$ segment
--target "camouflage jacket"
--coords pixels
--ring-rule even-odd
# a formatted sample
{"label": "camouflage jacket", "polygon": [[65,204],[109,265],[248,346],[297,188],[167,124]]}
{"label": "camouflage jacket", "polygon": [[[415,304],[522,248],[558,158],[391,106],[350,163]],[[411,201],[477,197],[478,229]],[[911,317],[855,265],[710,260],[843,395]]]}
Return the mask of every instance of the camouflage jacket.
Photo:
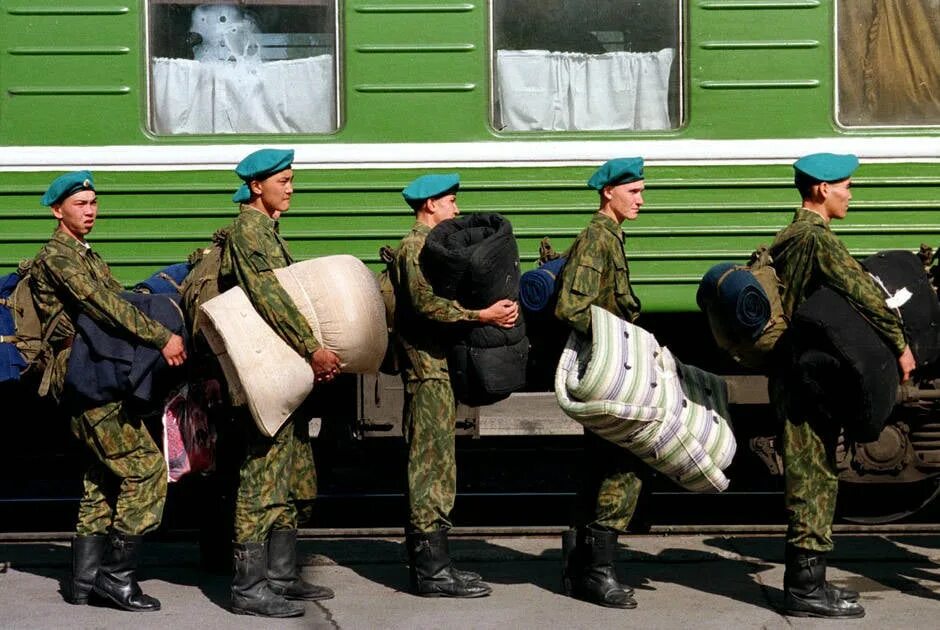
{"label": "camouflage jacket", "polygon": [[237,285],[241,287],[256,310],[270,327],[299,354],[309,359],[320,346],[315,337],[310,325],[297,309],[293,302],[276,278],[274,270],[288,266],[294,262],[284,241],[278,230],[278,223],[262,212],[245,205],[241,205],[239,214],[231,227],[222,255],[219,284],[222,291]]}
{"label": "camouflage jacket", "polygon": [[163,348],[172,336],[171,331],[161,324],[150,319],[120,296],[123,287],[113,276],[108,266],[98,254],[72,237],[57,230],[50,241],[39,251],[30,271],[30,288],[43,328],[64,308],[64,314],[49,340],[55,349],[75,332],[74,321],[83,312],[104,328],[129,333],[143,343],[156,348]]}
{"label": "camouflage jacket", "polygon": [[641,305],[631,286],[629,274],[629,267],[624,250],[624,235],[620,225],[599,211],[576,239],[567,253],[567,260],[561,275],[561,286],[555,311],[555,316],[583,334],[589,333],[591,321],[590,306],[596,305],[628,321],[635,321],[639,315]]}
{"label": "camouflage jacket", "polygon": [[785,313],[791,317],[808,296],[821,286],[827,286],[845,297],[890,345],[899,357],[906,345],[900,322],[885,304],[885,296],[861,265],[834,234],[826,221],[814,212],[801,208],[795,213],[792,223],[778,233],[770,249],[774,267],[784,287],[782,299]]}
{"label": "camouflage jacket", "polygon": [[[119,295],[124,288],[113,276],[107,264],[88,246],[57,230],[36,257],[30,270],[30,290],[45,334],[50,323],[59,313],[63,313],[49,337],[52,348],[57,352],[70,344],[75,332],[75,322],[79,314],[84,313],[105,329],[131,335],[143,344],[162,349],[172,336],[171,331],[161,324],[149,318]],[[51,374],[53,391],[60,391],[65,374],[64,362]]]}
{"label": "camouflage jacket", "polygon": [[402,239],[391,277],[396,296],[395,324],[398,342],[398,352],[402,367],[402,374],[406,381],[449,378],[442,336],[444,332],[442,325],[465,321],[476,321],[479,317],[479,311],[466,309],[456,302],[436,295],[421,270],[418,257],[432,228],[417,221],[409,233]]}

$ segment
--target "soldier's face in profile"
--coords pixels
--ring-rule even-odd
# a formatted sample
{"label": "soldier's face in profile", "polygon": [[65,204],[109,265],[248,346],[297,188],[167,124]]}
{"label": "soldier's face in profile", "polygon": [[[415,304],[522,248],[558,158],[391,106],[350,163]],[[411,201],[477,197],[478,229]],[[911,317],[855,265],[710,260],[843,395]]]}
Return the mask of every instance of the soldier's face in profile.
{"label": "soldier's face in profile", "polygon": [[456,202],[456,194],[448,194],[441,197],[429,200],[429,204],[433,210],[435,219],[439,222],[456,217],[460,212]]}
{"label": "soldier's face in profile", "polygon": [[645,187],[644,180],[638,181],[607,187],[604,193],[608,196],[609,206],[620,223],[626,220],[635,220],[639,214],[640,208],[644,204],[643,193]]}
{"label": "soldier's face in profile", "polygon": [[829,218],[842,219],[847,215],[850,200],[852,199],[851,188],[851,178],[845,180],[825,184],[827,188],[824,203],[824,207]]}
{"label": "soldier's face in profile", "polygon": [[98,212],[98,203],[96,193],[91,190],[83,190],[68,197],[58,204],[52,206],[52,214],[59,222],[59,229],[65,232],[78,240],[83,241],[85,236],[92,231]]}
{"label": "soldier's face in profile", "polygon": [[255,180],[251,182],[252,192],[258,195],[263,210],[274,219],[278,218],[281,214],[289,209],[293,190],[293,170],[289,168],[272,175],[263,180]]}

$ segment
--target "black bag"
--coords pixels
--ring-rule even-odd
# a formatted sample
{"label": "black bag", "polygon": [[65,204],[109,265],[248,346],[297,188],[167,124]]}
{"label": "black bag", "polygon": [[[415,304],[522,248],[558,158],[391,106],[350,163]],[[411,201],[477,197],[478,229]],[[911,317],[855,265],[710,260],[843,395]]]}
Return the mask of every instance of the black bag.
{"label": "black bag", "polygon": [[790,401],[796,405],[793,413],[822,415],[841,421],[846,431],[854,441],[865,442],[877,439],[896,402],[899,383],[897,360],[885,341],[843,297],[827,287],[815,291],[797,310],[790,325],[790,335],[795,362],[789,381],[796,394]]}
{"label": "black bag", "polygon": [[862,265],[876,278],[876,282],[884,288],[889,296],[894,295],[900,290],[907,289],[912,296],[896,310],[902,321],[905,337],[915,358],[918,367],[934,363],[940,359],[940,303],[920,260],[915,254],[907,251],[887,251],[878,253],[862,261]]}

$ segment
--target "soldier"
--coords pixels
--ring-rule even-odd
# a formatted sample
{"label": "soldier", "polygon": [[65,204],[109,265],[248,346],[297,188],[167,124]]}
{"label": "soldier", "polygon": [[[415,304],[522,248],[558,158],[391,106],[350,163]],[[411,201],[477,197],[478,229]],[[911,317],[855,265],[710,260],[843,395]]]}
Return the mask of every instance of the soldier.
{"label": "soldier", "polygon": [[[625,533],[639,500],[642,483],[639,473],[645,472],[645,464],[627,451],[587,431],[584,437],[585,466],[579,491],[576,527],[563,535],[563,587],[567,595],[607,607],[636,608],[633,590],[619,583],[613,563],[619,533]],[[643,203],[644,179],[642,157],[613,159],[601,165],[588,181],[588,186],[599,193],[599,209],[571,246],[560,280],[561,286],[555,311],[556,317],[581,334],[590,334],[591,321],[590,306],[597,305],[628,321],[635,321],[640,313],[640,302],[632,289],[624,246],[623,221],[636,219]]]}
{"label": "soldier", "polygon": [[511,328],[519,315],[517,303],[503,299],[482,310],[467,310],[457,302],[436,296],[419,266],[419,256],[432,227],[459,214],[456,198],[460,176],[452,175],[424,175],[411,182],[401,193],[415,213],[416,222],[401,242],[392,276],[396,300],[395,324],[404,391],[403,430],[409,447],[407,468],[409,505],[409,521],[406,532],[412,591],[419,596],[479,597],[488,595],[492,590],[477,574],[453,568],[449,556],[447,532],[452,525],[449,519],[456,492],[455,428],[456,407],[441,336],[447,325],[459,322],[481,322]]}
{"label": "soldier", "polygon": [[[72,575],[66,599],[74,604],[87,604],[91,592],[127,611],[159,611],[160,601],[142,593],[135,576],[143,536],[160,525],[166,496],[167,472],[164,459],[140,417],[132,416],[121,401],[83,410],[70,421],[73,435],[85,444],[94,458],[83,477],[84,491],[79,506],[75,538],[72,543]],[[41,199],[41,204],[49,207],[59,224],[50,241],[40,250],[30,270],[30,288],[45,335],[49,335],[55,355],[42,381],[56,400],[61,401],[66,368],[78,316],[83,313],[104,328],[159,349],[170,366],[180,366],[186,359],[184,339],[147,317],[120,296],[123,287],[112,275],[110,269],[85,240],[96,222],[98,202],[91,172],[80,171],[64,174],[53,181]]]}
{"label": "soldier", "polygon": [[[291,600],[322,600],[334,597],[330,589],[303,581],[296,562],[297,522],[309,518],[311,503],[316,495],[316,475],[306,422],[299,418],[287,422],[274,437],[262,436],[246,408],[235,411],[235,421],[246,445],[241,457],[235,512],[234,573],[231,607],[233,613],[271,617],[303,616],[305,607]],[[282,339],[310,362],[316,383],[331,382],[340,371],[338,355],[319,345],[310,326],[279,283],[273,271],[294,263],[286,243],[279,233],[278,218],[289,209],[293,189],[292,150],[262,149],[244,157],[235,170],[244,183],[232,198],[241,208],[230,230],[222,256],[219,283],[221,290],[240,285],[259,314]]]}
{"label": "soldier", "polygon": [[[796,211],[792,223],[777,234],[770,251],[776,271],[784,287],[782,300],[785,313],[789,318],[815,289],[825,285],[844,296],[870,323],[896,353],[902,380],[906,380],[916,364],[898,319],[886,306],[882,292],[830,229],[831,220],[845,218],[851,196],[851,176],[859,164],[857,156],[820,153],[805,156],[794,163],[795,185],[802,198],[802,207]],[[835,466],[835,446],[841,427],[828,425],[816,417],[791,418],[788,412],[796,393],[788,391],[784,365],[778,365],[771,375],[770,391],[775,408],[784,421],[783,450],[785,469],[785,504],[789,515],[784,586],[786,612],[791,615],[833,618],[857,618],[865,615],[856,591],[838,588],[826,581],[826,553],[833,549],[832,526],[838,486],[838,472]]]}

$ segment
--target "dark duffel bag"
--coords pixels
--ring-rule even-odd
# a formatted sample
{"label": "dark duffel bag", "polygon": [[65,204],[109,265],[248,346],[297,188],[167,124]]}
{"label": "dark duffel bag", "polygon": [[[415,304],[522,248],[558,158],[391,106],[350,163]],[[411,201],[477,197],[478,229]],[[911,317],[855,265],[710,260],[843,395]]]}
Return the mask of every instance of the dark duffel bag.
{"label": "dark duffel bag", "polygon": [[861,442],[876,440],[896,403],[899,380],[897,359],[884,340],[842,296],[829,288],[823,287],[812,294],[796,311],[790,325],[790,336],[795,362],[790,381],[796,395],[791,397],[792,413],[828,416],[840,422],[852,439]]}
{"label": "dark duffel bag", "polygon": [[455,397],[459,401],[470,406],[479,406],[491,404],[507,398],[510,394],[523,388],[525,384],[529,345],[528,339],[523,337],[517,343],[506,346],[480,348],[461,343],[455,344],[448,353],[448,361],[451,381]]}
{"label": "dark duffel bag", "polygon": [[915,358],[918,367],[934,363],[940,359],[940,301],[920,260],[915,254],[907,251],[886,251],[875,254],[861,262],[863,266],[891,296],[905,289],[910,293],[910,297],[896,309],[901,318],[906,339]]}

